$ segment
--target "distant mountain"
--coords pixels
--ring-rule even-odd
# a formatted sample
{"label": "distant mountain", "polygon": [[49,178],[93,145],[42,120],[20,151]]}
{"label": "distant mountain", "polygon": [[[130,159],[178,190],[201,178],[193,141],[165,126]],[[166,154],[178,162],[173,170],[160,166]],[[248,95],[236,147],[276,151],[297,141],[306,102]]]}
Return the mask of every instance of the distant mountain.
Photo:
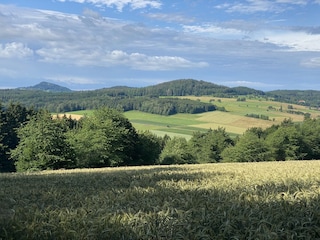
{"label": "distant mountain", "polygon": [[59,85],[43,81],[44,82],[40,82],[40,83],[33,86],[21,88],[18,89],[20,90],[39,90],[49,92],[73,92],[69,88],[63,87]]}

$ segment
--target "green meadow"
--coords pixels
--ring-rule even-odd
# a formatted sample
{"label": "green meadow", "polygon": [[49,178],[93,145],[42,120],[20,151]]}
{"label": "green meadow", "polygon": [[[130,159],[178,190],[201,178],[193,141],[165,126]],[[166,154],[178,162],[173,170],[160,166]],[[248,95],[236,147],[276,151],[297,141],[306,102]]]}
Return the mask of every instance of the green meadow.
{"label": "green meadow", "polygon": [[[160,136],[164,136],[166,134],[170,136],[178,136],[190,139],[194,131],[206,131],[209,129],[215,129],[220,127],[225,128],[228,133],[232,136],[240,135],[245,132],[248,128],[255,127],[260,127],[264,129],[274,124],[279,124],[285,119],[291,118],[294,122],[301,122],[305,119],[303,115],[292,114],[287,112],[289,106],[291,106],[291,110],[306,113],[310,113],[312,117],[318,117],[320,114],[319,110],[311,109],[300,105],[284,103],[267,100],[262,98],[248,99],[242,102],[237,100],[236,98],[218,98],[206,96],[200,97],[191,96],[187,97],[180,97],[206,102],[212,101],[215,105],[226,108],[226,112],[218,111],[196,114],[179,114],[168,116],[164,116],[136,111],[125,112],[124,114],[131,122],[136,129],[141,131],[148,130]],[[85,115],[90,115],[92,111],[79,111],[75,112],[70,112],[66,115],[70,114],[74,117]],[[270,120],[264,120],[245,116],[247,114],[256,114],[268,116]]]}

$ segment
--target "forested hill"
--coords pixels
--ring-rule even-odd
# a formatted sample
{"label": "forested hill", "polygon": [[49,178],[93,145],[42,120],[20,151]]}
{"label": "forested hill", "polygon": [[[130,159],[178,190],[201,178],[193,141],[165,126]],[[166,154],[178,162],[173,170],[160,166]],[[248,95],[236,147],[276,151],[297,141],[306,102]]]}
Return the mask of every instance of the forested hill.
{"label": "forested hill", "polygon": [[73,91],[68,88],[64,87],[63,87],[59,85],[47,82],[40,82],[40,83],[33,86],[22,88],[18,88],[21,90],[38,90],[52,92],[69,92]]}
{"label": "forested hill", "polygon": [[194,95],[196,96],[211,95],[223,97],[231,97],[241,95],[264,95],[265,92],[245,87],[240,87],[230,88],[225,86],[212,83],[204,81],[200,81],[192,79],[179,79],[181,80],[176,80],[162,83],[155,85],[141,88],[137,89],[135,93],[139,95],[168,96],[183,96]]}
{"label": "forested hill", "polygon": [[95,90],[87,91],[58,92],[50,91],[44,88],[48,83],[41,83],[33,87],[21,89],[12,89],[0,90],[0,101],[4,106],[11,102],[15,102],[22,103],[27,106],[32,106],[37,109],[41,108],[45,108],[52,112],[64,112],[89,109],[94,109],[103,106],[120,109],[125,111],[134,110],[138,110],[160,114],[169,115],[177,113],[196,113],[217,110],[216,105],[183,99],[164,99],[159,97],[164,96],[179,96],[194,95],[198,96],[205,95],[212,95],[221,97],[225,97],[252,94],[259,95],[265,93],[253,89],[245,88],[231,88],[203,81],[199,81],[191,79],[177,80],[171,81],[152,86],[139,88],[120,86]]}
{"label": "forested hill", "polygon": [[191,95],[200,96],[207,95],[215,97],[235,97],[249,95],[260,96],[272,98],[278,101],[290,103],[299,103],[307,106],[320,107],[320,91],[291,91],[283,90],[279,91],[265,92],[245,87],[238,87],[232,88],[208,82],[191,79],[180,79],[151,86],[138,88],[134,87],[119,86],[87,91],[74,91],[54,84],[43,82],[35,86],[21,89],[0,89],[0,103],[4,106],[11,102],[21,103],[28,107],[32,106],[36,109],[45,108],[52,112],[64,112],[89,109],[95,109],[104,106],[120,109],[124,111],[137,110],[167,115],[181,112],[188,113],[196,113],[216,110],[217,108],[212,104],[203,103],[195,101],[180,99],[164,99],[159,97],[164,96],[186,96]]}
{"label": "forested hill", "polygon": [[303,105],[315,107],[320,107],[320,91],[312,90],[275,90],[277,91],[273,91],[267,92],[267,95],[273,98],[274,98],[275,101],[293,103],[297,103]]}
{"label": "forested hill", "polygon": [[193,95],[197,96],[206,95],[210,95],[219,93],[223,93],[229,88],[224,86],[211,83],[203,81],[199,81],[191,79],[181,79],[183,80],[178,80],[161,83],[157,85],[141,88],[140,90],[142,94],[146,94],[164,96],[180,96]]}

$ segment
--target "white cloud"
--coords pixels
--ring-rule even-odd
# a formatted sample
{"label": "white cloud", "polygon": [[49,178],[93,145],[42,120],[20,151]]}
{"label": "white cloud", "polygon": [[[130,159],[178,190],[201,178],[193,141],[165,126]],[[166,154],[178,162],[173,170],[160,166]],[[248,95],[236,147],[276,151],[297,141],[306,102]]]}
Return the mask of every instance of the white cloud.
{"label": "white cloud", "polygon": [[[179,43],[180,39],[178,37],[180,33],[166,29],[150,28],[137,24],[133,24],[120,20],[100,17],[91,11],[86,11],[86,14],[91,16],[79,16],[72,14],[67,14],[51,11],[23,9],[10,6],[0,5],[0,12],[20,12],[6,20],[10,22],[1,26],[3,27],[0,33],[0,37],[20,38],[23,36],[24,41],[34,49],[29,48],[20,43],[14,43],[2,47],[0,56],[12,56],[14,51],[17,56],[30,56],[34,51],[37,60],[43,62],[75,65],[80,66],[97,66],[101,67],[124,66],[134,69],[145,70],[170,70],[184,68],[197,68],[209,65],[201,60],[195,61],[185,56],[186,52],[185,46]],[[137,4],[137,1],[131,2]]]}
{"label": "white cloud", "polygon": [[29,48],[22,43],[14,42],[10,42],[12,43],[0,44],[0,58],[24,58],[29,57],[33,55],[33,50]]}
{"label": "white cloud", "polygon": [[64,2],[69,1],[73,2],[82,3],[89,3],[99,7],[116,7],[118,11],[122,11],[124,7],[128,6],[133,9],[140,9],[149,7],[152,8],[159,8],[163,5],[162,4],[159,0],[59,0],[57,1]]}
{"label": "white cloud", "polygon": [[311,58],[307,60],[302,61],[301,64],[306,67],[315,68],[320,68],[320,57],[313,57],[315,58]]}
{"label": "white cloud", "polygon": [[184,58],[175,56],[147,56],[143,54],[139,54],[137,53],[135,54],[128,55],[128,56],[132,63],[132,67],[133,69],[144,70],[154,71],[159,70],[174,70],[180,68],[200,68],[209,66],[209,64],[205,62],[192,62]]}
{"label": "white cloud", "polygon": [[288,48],[288,50],[295,51],[320,51],[320,34],[310,34],[306,32],[302,31],[297,31],[283,30],[279,31],[275,30],[266,30],[264,31],[258,32],[257,35],[261,35],[255,40],[258,40],[262,42],[275,44],[279,46]]}
{"label": "white cloud", "polygon": [[274,1],[268,0],[245,0],[247,1],[240,2],[238,1],[231,3],[230,2],[217,5],[216,8],[219,9],[223,9],[228,12],[232,13],[233,12],[237,12],[241,13],[248,14],[259,12],[281,12],[285,11],[291,7],[293,5],[304,5],[308,4],[309,0],[272,0]]}
{"label": "white cloud", "polygon": [[100,14],[99,13],[92,10],[88,8],[86,8],[83,10],[83,14],[84,16],[93,18],[100,19],[102,18]]}
{"label": "white cloud", "polygon": [[68,63],[72,63],[76,65],[87,66],[98,66],[107,67],[118,66],[120,65],[129,67],[133,69],[142,70],[152,71],[161,70],[172,70],[182,68],[194,68],[205,67],[209,65],[204,62],[192,62],[184,58],[176,56],[149,56],[144,54],[138,53],[128,53],[121,50],[105,51],[100,50],[83,51],[79,51],[76,49],[69,49],[56,48],[52,49],[41,49],[36,52],[42,59],[42,61],[49,62],[53,62],[60,63],[64,62]]}
{"label": "white cloud", "polygon": [[190,23],[195,22],[195,19],[191,17],[182,15],[178,13],[171,14],[165,13],[150,13],[145,16],[148,16],[150,18],[159,20],[167,22],[187,23]]}
{"label": "white cloud", "polygon": [[[211,37],[218,40],[240,40],[244,44],[249,42],[258,41],[267,44],[271,44],[278,47],[279,49],[287,51],[316,51],[316,52],[320,51],[320,31],[316,28],[301,27],[299,28],[279,27],[271,26],[265,23],[257,24],[250,23],[243,21],[230,21],[232,22],[218,23],[209,23],[202,25],[184,25],[183,28],[184,32],[198,35],[204,37]],[[227,41],[223,43],[227,46]]]}
{"label": "white cloud", "polygon": [[183,30],[188,33],[205,34],[203,35],[214,37],[221,39],[240,39],[242,38],[247,34],[243,31],[238,29],[232,28],[223,27],[213,24],[207,24],[203,25],[195,26],[197,25],[191,26],[192,25],[186,26],[188,25],[183,26]]}

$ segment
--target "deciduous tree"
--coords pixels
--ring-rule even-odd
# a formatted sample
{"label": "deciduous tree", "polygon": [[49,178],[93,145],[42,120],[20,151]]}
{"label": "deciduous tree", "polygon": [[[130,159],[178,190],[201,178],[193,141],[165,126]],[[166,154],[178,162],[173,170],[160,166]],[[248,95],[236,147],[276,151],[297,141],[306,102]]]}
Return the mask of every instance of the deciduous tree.
{"label": "deciduous tree", "polygon": [[188,150],[188,144],[186,139],[181,137],[175,137],[170,140],[168,140],[160,156],[160,164],[181,164],[192,163],[196,163],[196,159],[195,158]]}
{"label": "deciduous tree", "polygon": [[237,141],[236,145],[227,148],[222,152],[223,162],[255,162],[266,161],[271,160],[270,155],[270,151],[267,144],[265,143],[264,139],[261,138],[252,131],[246,131],[244,135],[240,137],[239,141]]}
{"label": "deciduous tree", "polygon": [[139,154],[137,150],[138,139],[138,135],[132,125],[127,118],[124,117],[122,113],[114,109],[106,108],[100,108],[102,109],[95,110],[92,116],[88,116],[82,119],[79,129],[72,131],[68,134],[68,140],[75,150],[77,157],[77,165],[80,167],[100,167],[111,166],[132,165],[136,165],[139,158]]}
{"label": "deciduous tree", "polygon": [[53,120],[50,113],[46,111],[40,111],[34,116],[23,126],[18,129],[18,136],[20,141],[17,147],[11,151],[11,157],[15,160],[17,171],[32,170],[57,169],[74,167],[74,154],[68,143],[66,141],[66,137],[62,131],[61,126],[57,120]]}
{"label": "deciduous tree", "polygon": [[204,133],[199,132],[195,132],[190,140],[188,144],[190,151],[196,158],[197,162],[201,163],[205,163],[220,162],[222,158],[221,155],[222,151],[227,147],[233,145],[233,141],[227,133],[224,128],[219,128],[214,130],[210,130]]}

